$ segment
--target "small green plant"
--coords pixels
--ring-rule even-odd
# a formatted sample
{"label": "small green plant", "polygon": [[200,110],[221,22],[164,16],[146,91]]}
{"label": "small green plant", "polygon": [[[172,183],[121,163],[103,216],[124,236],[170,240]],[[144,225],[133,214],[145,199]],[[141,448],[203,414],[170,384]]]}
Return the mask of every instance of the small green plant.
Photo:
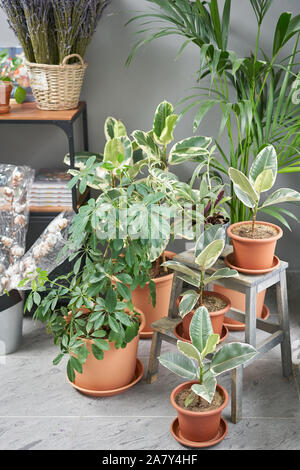
{"label": "small green plant", "polygon": [[17,84],[14,79],[14,74],[23,62],[19,57],[15,57],[10,60],[8,52],[6,49],[0,52],[0,81],[9,82],[15,90],[14,95],[15,100],[19,104],[23,103],[26,98],[27,93],[25,89]]}
{"label": "small green plant", "polygon": [[[256,349],[252,346],[244,343],[235,342],[222,346],[216,353],[215,351],[220,339],[219,334],[214,334],[209,314],[205,307],[199,307],[195,312],[190,325],[190,333],[191,343],[181,341],[177,341],[177,347],[180,352],[168,352],[159,357],[160,363],[171,371],[187,380],[196,380],[199,382],[191,386],[191,393],[187,398],[185,404],[187,408],[197,395],[211,404],[215,394],[217,382],[216,377],[221,374],[227,371],[235,368],[254,358],[257,353]],[[208,356],[214,353],[215,353],[209,360]]]}
{"label": "small green plant", "polygon": [[252,234],[254,233],[257,216],[258,211],[264,212],[274,217],[290,229],[290,227],[284,216],[287,215],[297,220],[297,218],[289,211],[285,209],[273,207],[281,203],[300,202],[300,193],[292,189],[284,188],[278,189],[272,194],[260,205],[261,194],[270,190],[274,185],[277,177],[278,167],[278,162],[275,148],[271,144],[262,150],[255,159],[250,169],[249,178],[240,171],[231,167],[228,172],[233,185],[234,191],[239,200],[252,211]]}
{"label": "small green plant", "polygon": [[195,253],[195,262],[199,267],[199,273],[176,261],[167,261],[164,265],[180,273],[178,277],[196,288],[195,290],[188,290],[183,295],[179,307],[179,314],[183,319],[196,305],[203,306],[203,292],[206,285],[219,279],[232,277],[238,275],[237,271],[229,268],[224,268],[218,269],[212,276],[205,277],[206,270],[214,265],[220,256],[224,248],[225,242],[225,231],[223,227],[219,225],[212,225],[205,230],[196,242]]}

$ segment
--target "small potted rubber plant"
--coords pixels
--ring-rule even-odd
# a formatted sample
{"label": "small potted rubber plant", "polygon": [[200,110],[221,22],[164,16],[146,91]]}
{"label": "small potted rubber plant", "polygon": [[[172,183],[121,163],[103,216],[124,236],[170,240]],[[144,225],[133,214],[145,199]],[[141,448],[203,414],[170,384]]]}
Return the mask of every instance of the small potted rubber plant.
{"label": "small potted rubber plant", "polygon": [[189,335],[190,324],[196,308],[204,306],[208,309],[211,319],[213,327],[215,333],[222,337],[223,324],[225,315],[231,307],[231,301],[225,296],[216,292],[205,291],[205,288],[208,284],[213,283],[219,279],[228,278],[239,275],[236,270],[228,268],[229,267],[217,269],[211,274],[206,276],[206,271],[214,266],[224,249],[225,243],[225,231],[222,226],[212,225],[201,234],[196,243],[195,250],[195,262],[199,269],[193,270],[181,263],[176,261],[168,261],[164,264],[177,272],[177,276],[195,288],[185,292],[177,299],[177,303],[179,310],[179,315],[183,318],[182,323],[177,331],[182,330],[182,337],[187,340],[190,340]]}
{"label": "small potted rubber plant", "polygon": [[13,74],[22,63],[22,60],[17,57],[10,59],[7,49],[0,52],[0,114],[5,114],[9,112],[10,108],[10,104],[11,94],[14,89],[14,97],[17,103],[19,104],[23,103],[26,97],[26,90],[20,86],[15,84],[15,82],[13,79]]}
{"label": "small potted rubber plant", "polygon": [[229,174],[233,187],[235,193],[239,200],[248,208],[252,217],[252,221],[244,221],[233,224],[228,229],[228,234],[232,241],[234,249],[234,259],[232,264],[238,268],[254,271],[258,271],[267,269],[271,269],[274,264],[274,256],[277,240],[281,238],[283,234],[282,228],[274,224],[257,220],[258,212],[262,212],[274,217],[287,227],[290,228],[285,216],[288,215],[295,219],[294,214],[284,208],[278,208],[277,204],[286,203],[300,202],[300,193],[292,189],[284,188],[278,189],[263,202],[261,202],[261,194],[268,191],[275,185],[278,169],[277,153],[273,146],[269,145],[262,150],[254,160],[249,173],[249,178],[240,171],[234,168],[229,168]]}
{"label": "small potted rubber plant", "polygon": [[[172,406],[177,410],[179,431],[176,433],[175,421],[172,426],[174,436],[180,434],[184,440],[196,443],[200,446],[216,444],[220,426],[221,414],[228,402],[228,393],[221,385],[217,384],[217,376],[227,371],[242,365],[254,358],[257,352],[253,346],[238,342],[233,342],[222,346],[216,351],[220,338],[213,330],[208,310],[203,306],[198,308],[195,312],[190,325],[190,331],[191,343],[178,340],[177,344],[178,352],[167,352],[159,357],[160,363],[171,371],[188,381],[176,387],[172,392],[170,397]],[[221,438],[225,437],[225,431]]]}

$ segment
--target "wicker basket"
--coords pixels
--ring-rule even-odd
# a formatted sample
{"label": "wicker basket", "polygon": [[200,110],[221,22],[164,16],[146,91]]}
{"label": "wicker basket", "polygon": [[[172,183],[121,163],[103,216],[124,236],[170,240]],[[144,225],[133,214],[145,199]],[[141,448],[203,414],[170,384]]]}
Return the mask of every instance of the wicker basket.
{"label": "wicker basket", "polygon": [[[28,62],[26,64],[30,81],[30,85],[38,108],[44,110],[60,110],[73,109],[77,107],[79,100],[84,77],[87,66],[79,54],[72,54],[64,58],[62,65],[55,65],[39,64]],[[80,63],[70,64],[66,64],[73,57],[79,58]]]}

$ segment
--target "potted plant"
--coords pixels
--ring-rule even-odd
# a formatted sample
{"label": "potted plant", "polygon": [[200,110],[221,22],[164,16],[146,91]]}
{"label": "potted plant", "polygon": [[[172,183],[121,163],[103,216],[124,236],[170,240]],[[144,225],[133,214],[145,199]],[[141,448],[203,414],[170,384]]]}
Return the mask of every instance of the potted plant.
{"label": "potted plant", "polygon": [[242,365],[253,358],[258,353],[253,346],[237,342],[227,344],[215,351],[220,339],[219,335],[215,334],[211,324],[210,315],[205,307],[199,307],[195,312],[190,325],[190,331],[191,343],[177,341],[178,352],[168,352],[160,356],[159,360],[162,365],[188,381],[176,387],[172,392],[170,397],[172,406],[176,409],[178,416],[172,424],[171,429],[173,436],[185,446],[202,447],[214,445],[224,439],[227,432],[227,426],[221,418],[222,410],[227,406],[228,400],[227,391],[217,383],[216,377],[224,372]]}
{"label": "potted plant", "polygon": [[15,83],[14,78],[14,74],[22,62],[18,57],[11,58],[10,60],[7,49],[0,52],[0,114],[4,114],[9,112],[10,108],[10,100],[12,91],[14,90],[14,97],[17,103],[22,104],[26,97],[26,90],[20,86]]}
{"label": "potted plant", "polygon": [[[156,108],[152,131],[146,132],[137,130],[132,133],[133,141],[128,136],[124,124],[112,117],[107,118],[105,125],[105,134],[107,141],[103,157],[99,153],[91,170],[86,168],[86,154],[76,155],[76,164],[81,170],[70,170],[71,174],[77,178],[74,182],[85,180],[81,183],[84,190],[87,184],[92,188],[104,191],[113,184],[114,189],[121,184],[122,188],[129,190],[131,194],[139,195],[136,202],[143,196],[146,200],[148,207],[154,202],[158,211],[152,211],[153,227],[160,227],[155,234],[148,237],[151,242],[149,254],[150,268],[147,282],[142,281],[132,289],[133,304],[145,313],[146,319],[146,325],[141,337],[152,337],[151,323],[167,315],[169,306],[173,275],[165,266],[161,267],[163,262],[173,257],[174,253],[165,250],[171,238],[181,234],[180,229],[174,224],[170,226],[169,219],[177,212],[183,211],[185,203],[189,203],[192,191],[188,184],[179,181],[177,177],[169,171],[169,167],[190,160],[197,162],[201,161],[209,152],[208,147],[211,143],[211,139],[207,137],[194,137],[188,138],[176,144],[168,152],[168,146],[174,139],[173,133],[178,119],[171,104],[165,101]],[[122,164],[118,163],[117,150],[124,145],[126,146],[126,157]],[[148,170],[149,177],[143,177],[140,173],[144,167]],[[122,167],[126,172],[120,184],[120,172]],[[148,224],[141,216],[141,223]],[[194,194],[194,205],[198,202]],[[70,161],[67,156],[65,162]]]}
{"label": "potted plant", "polygon": [[215,333],[221,337],[225,313],[231,308],[230,300],[221,294],[204,290],[207,285],[219,279],[232,277],[238,275],[237,271],[227,268],[218,269],[211,275],[205,278],[206,270],[210,268],[216,263],[224,248],[225,233],[222,226],[214,225],[204,231],[197,241],[195,249],[195,262],[199,267],[199,273],[176,261],[170,261],[163,264],[178,272],[180,278],[196,289],[186,291],[177,301],[179,309],[179,313],[183,320],[182,325],[183,337],[189,340],[189,329],[192,318],[194,314],[194,309],[204,305],[208,309],[213,327]]}
{"label": "potted plant", "polygon": [[277,264],[274,260],[274,256],[277,240],[281,238],[283,233],[281,228],[271,223],[257,221],[257,215],[259,211],[272,215],[289,227],[284,215],[287,215],[296,218],[293,214],[285,209],[277,208],[277,204],[292,202],[300,202],[300,193],[294,190],[285,188],[278,189],[263,202],[261,202],[261,194],[268,191],[274,186],[277,176],[278,167],[277,156],[274,146],[269,145],[260,152],[255,159],[250,169],[249,178],[240,171],[234,168],[229,168],[229,174],[236,195],[239,199],[252,213],[252,221],[239,222],[228,227],[228,234],[232,240],[234,251],[234,259],[232,262],[237,268],[255,273],[261,271],[273,269]]}
{"label": "potted plant", "polygon": [[91,3],[84,0],[77,1],[61,0],[40,1],[32,0],[1,0],[0,4],[7,16],[9,23],[17,37],[24,51],[27,60],[26,64],[33,92],[39,109],[52,110],[72,109],[77,107],[84,77],[87,66],[83,59],[104,9],[108,5],[110,0],[98,0]]}

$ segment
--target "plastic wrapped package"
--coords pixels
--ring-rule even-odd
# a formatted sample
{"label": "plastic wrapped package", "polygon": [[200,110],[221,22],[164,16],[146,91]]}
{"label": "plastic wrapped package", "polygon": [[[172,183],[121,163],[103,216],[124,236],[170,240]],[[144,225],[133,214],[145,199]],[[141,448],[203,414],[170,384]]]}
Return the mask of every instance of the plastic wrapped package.
{"label": "plastic wrapped package", "polygon": [[11,266],[13,265],[23,257],[25,250],[26,236],[28,227],[29,211],[29,193],[34,177],[34,170],[27,166],[18,166],[6,164],[0,164],[0,272],[2,273]]}
{"label": "plastic wrapped package", "polygon": [[[54,219],[50,223],[39,238],[22,258],[17,261],[1,274],[0,278],[1,282],[0,289],[2,293],[6,290],[18,289],[19,290],[27,290],[31,280],[37,276],[37,268],[41,269],[50,273],[60,264],[64,262],[69,256],[71,252],[67,250],[61,255],[62,250],[65,246],[68,239],[69,228],[76,212],[64,212],[60,214]],[[20,282],[28,278],[29,282],[22,288],[18,287]]]}

